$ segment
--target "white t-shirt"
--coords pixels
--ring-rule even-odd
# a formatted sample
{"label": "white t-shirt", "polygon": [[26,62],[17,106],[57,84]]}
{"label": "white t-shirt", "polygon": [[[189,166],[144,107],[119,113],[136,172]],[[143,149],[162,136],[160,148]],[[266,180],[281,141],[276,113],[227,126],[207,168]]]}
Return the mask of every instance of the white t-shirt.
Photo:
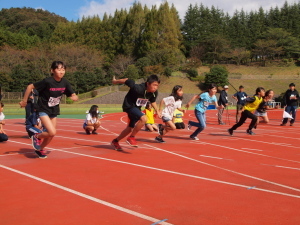
{"label": "white t-shirt", "polygon": [[86,116],[85,124],[86,123],[87,124],[89,120],[92,124],[95,124],[97,122],[98,118],[92,118],[91,114],[89,112]]}
{"label": "white t-shirt", "polygon": [[174,97],[172,96],[168,96],[170,97],[163,98],[164,104],[165,102],[165,107],[163,111],[162,112],[162,116],[167,118],[172,119],[173,117],[173,116],[175,109],[180,108],[181,108],[182,102],[181,100],[175,101]]}
{"label": "white t-shirt", "polygon": [[5,116],[4,113],[0,112],[0,121],[4,120]]}

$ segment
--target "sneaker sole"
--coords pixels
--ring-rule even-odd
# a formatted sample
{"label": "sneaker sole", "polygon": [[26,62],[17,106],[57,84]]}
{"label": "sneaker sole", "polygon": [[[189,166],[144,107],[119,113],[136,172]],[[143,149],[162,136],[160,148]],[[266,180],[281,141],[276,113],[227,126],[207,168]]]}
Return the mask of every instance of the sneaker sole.
{"label": "sneaker sole", "polygon": [[43,159],[47,158],[46,154],[45,156],[40,156],[35,150],[35,154],[40,158]]}
{"label": "sneaker sole", "polygon": [[121,148],[116,148],[111,142],[111,146],[112,146],[114,150],[119,151],[123,151],[123,149]]}
{"label": "sneaker sole", "polygon": [[41,149],[37,149],[34,145],[33,140],[33,135],[31,138],[32,142],[32,146],[35,150],[39,151]]}
{"label": "sneaker sole", "polygon": [[134,147],[138,147],[138,145],[133,145],[129,142],[126,140],[126,143],[131,146]]}

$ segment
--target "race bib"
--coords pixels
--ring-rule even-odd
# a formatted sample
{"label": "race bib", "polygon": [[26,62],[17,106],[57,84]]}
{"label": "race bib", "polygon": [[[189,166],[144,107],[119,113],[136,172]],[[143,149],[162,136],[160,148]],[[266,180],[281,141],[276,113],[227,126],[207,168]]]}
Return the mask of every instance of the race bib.
{"label": "race bib", "polygon": [[136,102],[136,105],[139,106],[145,107],[147,105],[148,99],[146,99],[138,98]]}
{"label": "race bib", "polygon": [[61,101],[62,96],[60,96],[56,98],[52,97],[49,98],[48,105],[49,107],[53,107],[60,104],[60,99]]}
{"label": "race bib", "polygon": [[206,108],[207,107],[209,106],[209,102],[205,101],[204,100],[203,104]]}

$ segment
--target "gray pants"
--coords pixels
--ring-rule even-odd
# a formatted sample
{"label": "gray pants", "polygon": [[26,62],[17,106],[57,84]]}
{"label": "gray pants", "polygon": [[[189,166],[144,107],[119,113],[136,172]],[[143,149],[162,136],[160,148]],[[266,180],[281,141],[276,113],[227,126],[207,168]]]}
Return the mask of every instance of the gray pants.
{"label": "gray pants", "polygon": [[223,124],[222,117],[223,113],[225,109],[226,108],[220,108],[222,109],[218,109],[218,122],[219,124]]}

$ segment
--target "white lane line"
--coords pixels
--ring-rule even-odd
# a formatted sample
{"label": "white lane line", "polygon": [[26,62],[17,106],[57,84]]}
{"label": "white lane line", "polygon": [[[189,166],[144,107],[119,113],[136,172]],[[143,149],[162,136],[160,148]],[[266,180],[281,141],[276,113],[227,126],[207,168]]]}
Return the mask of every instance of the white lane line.
{"label": "white lane line", "polygon": [[[0,164],[0,168],[1,166],[2,168],[16,173],[33,179],[38,181],[49,185],[65,191],[76,195],[87,199],[101,204],[109,207],[126,213],[143,219],[153,222],[159,221],[160,220],[155,218],[136,212],[131,210],[114,204],[91,196],[74,190],[55,183],[32,175],[15,169],[5,166]],[[162,222],[161,224],[167,225],[171,225],[170,223]]]}
{"label": "white lane line", "polygon": [[[240,184],[223,181],[204,177],[202,177],[194,175],[182,173],[169,170],[162,169],[133,163],[117,160],[100,157],[96,156],[79,153],[72,152],[58,149],[50,148],[46,148],[48,149],[61,152],[77,155],[91,158],[114,162],[143,168],[164,172],[179,175],[192,178],[209,181],[239,187],[245,188],[249,188],[249,186]],[[298,198],[300,199],[300,195],[295,195],[282,192],[274,191],[261,188],[256,188],[256,190],[265,192],[270,193],[287,196],[291,197]],[[11,142],[17,143],[23,145],[30,145],[30,144],[14,141]],[[152,149],[160,150],[161,149],[151,146]],[[189,157],[181,156],[184,158],[188,158]],[[194,161],[198,161],[199,160],[191,159]],[[212,165],[215,167],[217,166]]]}
{"label": "white lane line", "polygon": [[233,159],[228,159],[219,157],[211,156],[204,155],[200,155],[198,156],[204,157],[217,159],[226,160],[231,160]]}
{"label": "white lane line", "polygon": [[225,146],[223,145],[219,145],[211,143],[199,141],[198,142],[194,142],[194,144],[199,144],[210,145],[214,146],[228,149],[241,152],[248,153],[250,154],[262,156],[270,158],[275,159],[286,161],[294,162],[296,163],[300,163],[299,161],[296,161],[282,158],[276,157],[271,156],[259,153],[252,152],[243,150],[230,147]]}
{"label": "white lane line", "polygon": [[291,169],[296,170],[300,170],[300,168],[288,167],[276,165],[262,164],[261,165],[276,167],[281,168]]}
{"label": "white lane line", "polygon": [[258,140],[254,140],[246,138],[240,137],[230,137],[230,139],[241,140],[241,139],[249,141],[262,143],[267,144],[282,146],[293,148],[297,148],[299,149],[300,147],[292,146],[292,145],[288,143],[284,143],[270,142],[262,141]]}
{"label": "white lane line", "polygon": [[259,151],[263,151],[264,150],[255,149],[245,148],[241,148],[247,150]]}
{"label": "white lane line", "polygon": [[159,148],[146,144],[143,145],[148,146],[153,149],[169,153],[186,159],[200,163],[205,165],[219,169],[225,171],[232,173],[237,174],[241,176],[249,178],[271,184],[277,186],[289,189],[300,192],[300,189],[295,188],[285,185],[274,182],[260,178],[246,174],[234,171],[235,170],[232,170],[221,167],[211,164],[201,161],[195,159],[182,155],[169,151]]}

